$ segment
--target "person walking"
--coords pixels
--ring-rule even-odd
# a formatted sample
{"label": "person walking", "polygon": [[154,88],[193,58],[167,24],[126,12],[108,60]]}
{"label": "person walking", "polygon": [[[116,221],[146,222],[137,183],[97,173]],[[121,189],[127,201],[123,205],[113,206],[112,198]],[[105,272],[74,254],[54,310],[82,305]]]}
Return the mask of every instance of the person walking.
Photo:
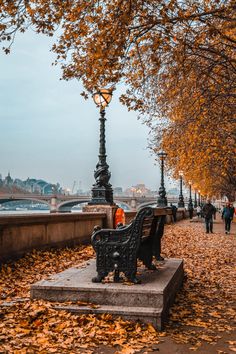
{"label": "person walking", "polygon": [[177,220],[176,216],[177,212],[177,207],[171,203],[170,206],[172,210],[173,222],[176,222]]}
{"label": "person walking", "polygon": [[228,202],[224,208],[223,209],[222,215],[222,219],[224,219],[225,223],[225,234],[229,234],[230,233],[231,223],[233,219],[235,209],[234,211],[234,209],[233,205]]}
{"label": "person walking", "polygon": [[204,220],[205,218],[206,233],[210,233],[209,232],[213,233],[213,217],[216,218],[216,208],[212,205],[210,200],[208,199],[205,205],[204,205],[202,209]]}
{"label": "person walking", "polygon": [[199,206],[198,205],[196,209],[197,215],[198,219],[201,215],[201,207]]}

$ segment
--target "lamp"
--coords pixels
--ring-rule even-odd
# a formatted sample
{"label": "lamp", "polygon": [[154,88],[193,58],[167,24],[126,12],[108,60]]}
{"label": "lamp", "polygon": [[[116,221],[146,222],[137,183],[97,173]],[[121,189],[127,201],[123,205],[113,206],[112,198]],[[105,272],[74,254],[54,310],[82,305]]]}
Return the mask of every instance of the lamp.
{"label": "lamp", "polygon": [[198,206],[201,206],[201,192],[202,191],[198,190]]}
{"label": "lamp", "polygon": [[108,106],[111,101],[112,97],[112,90],[103,88],[105,89],[98,89],[98,91],[93,94],[93,99],[95,103],[100,109],[104,109],[107,105]]}
{"label": "lamp", "polygon": [[157,205],[160,206],[167,206],[166,189],[165,191],[164,180],[164,162],[168,154],[163,151],[162,151],[158,153],[159,159],[160,157],[161,165],[161,184],[159,190],[159,196],[157,200]]}
{"label": "lamp", "polygon": [[197,208],[198,205],[197,200],[197,192],[195,187],[194,190],[194,208]]}
{"label": "lamp", "polygon": [[179,197],[178,206],[180,208],[184,208],[185,204],[184,205],[184,200],[182,191],[183,179],[183,171],[181,170],[179,171],[180,183],[180,193]]}
{"label": "lamp", "polygon": [[93,95],[93,99],[95,103],[100,109],[100,117],[99,119],[100,123],[100,127],[99,154],[98,156],[99,160],[97,164],[94,172],[94,176],[96,181],[92,188],[92,200],[87,204],[91,205],[96,204],[107,204],[112,205],[114,204],[113,199],[113,192],[111,184],[109,182],[111,175],[109,171],[109,166],[106,161],[105,132],[105,120],[106,122],[105,113],[105,107],[111,102],[112,96],[112,90],[103,88],[105,89],[98,89]]}
{"label": "lamp", "polygon": [[191,220],[193,216],[193,206],[192,199],[192,195],[191,191],[192,183],[193,182],[189,181],[189,202],[188,204],[189,216]]}

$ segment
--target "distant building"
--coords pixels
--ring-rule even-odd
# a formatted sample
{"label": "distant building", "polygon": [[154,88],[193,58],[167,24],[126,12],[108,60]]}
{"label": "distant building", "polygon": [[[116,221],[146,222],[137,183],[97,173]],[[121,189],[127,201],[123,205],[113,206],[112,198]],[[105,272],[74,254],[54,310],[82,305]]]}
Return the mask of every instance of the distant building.
{"label": "distant building", "polygon": [[122,196],[123,195],[123,191],[122,187],[115,187],[113,190],[114,195],[117,196]]}
{"label": "distant building", "polygon": [[31,191],[31,193],[38,193],[42,195],[57,194],[57,193],[60,194],[62,189],[61,188],[59,184],[60,183],[54,184],[50,183],[43,180],[30,179],[28,178],[26,182],[27,189]]}
{"label": "distant building", "polygon": [[50,183],[40,179],[30,178],[29,177],[24,181],[18,178],[17,177],[14,181],[13,179],[10,175],[10,171],[7,176],[6,176],[4,180],[0,179],[0,187],[4,187],[8,189],[12,192],[25,192],[39,194],[45,195],[46,194],[60,194],[62,193],[62,189],[59,183],[55,184]]}
{"label": "distant building", "polygon": [[173,188],[172,188],[167,191],[167,195],[170,196],[178,196],[179,194],[179,189],[175,187]]}
{"label": "distant building", "polygon": [[22,189],[25,189],[25,186],[23,181],[17,178],[16,178],[13,183],[14,185],[15,186]]}
{"label": "distant building", "polygon": [[4,184],[7,186],[11,186],[13,184],[13,180],[11,176],[10,177],[10,172],[7,173],[9,174],[5,177]]}
{"label": "distant building", "polygon": [[152,196],[153,194],[153,192],[144,185],[146,184],[138,184],[136,185],[131,187],[127,189],[126,188],[125,195],[131,196],[135,196],[139,197],[144,196]]}

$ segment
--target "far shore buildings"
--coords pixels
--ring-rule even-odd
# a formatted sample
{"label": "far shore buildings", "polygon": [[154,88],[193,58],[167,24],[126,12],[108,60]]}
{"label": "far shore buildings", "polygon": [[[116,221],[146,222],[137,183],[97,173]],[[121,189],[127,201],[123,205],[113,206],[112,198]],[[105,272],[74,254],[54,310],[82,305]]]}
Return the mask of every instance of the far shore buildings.
{"label": "far shore buildings", "polygon": [[[72,190],[62,188],[59,183],[51,183],[42,179],[30,178],[29,177],[25,180],[21,180],[20,178],[12,178],[9,171],[7,175],[4,179],[0,173],[0,193],[24,193],[45,195],[58,194],[90,195],[92,191],[83,191],[81,187],[74,193],[73,192],[75,188],[72,188]],[[114,187],[113,190],[114,197],[130,196],[131,197],[157,197],[158,193],[158,190],[149,190],[144,183],[140,183],[128,188],[124,190],[122,187]],[[179,194],[179,189],[176,187],[167,190],[167,196],[170,198],[178,198]],[[184,189],[183,193],[185,197],[188,197],[188,190]]]}
{"label": "far shore buildings", "polygon": [[57,193],[59,194],[63,193],[63,191],[59,183],[54,184],[43,180],[42,179],[28,178],[25,181],[18,178],[14,179],[11,176],[9,172],[8,173],[8,174],[4,179],[0,173],[0,187],[4,192],[25,193],[29,193],[45,195]]}
{"label": "far shore buildings", "polygon": [[126,189],[124,194],[128,196],[140,197],[147,196],[152,196],[156,195],[157,192],[156,191],[152,191],[145,186],[145,184],[141,183],[136,185],[135,185],[127,189]]}

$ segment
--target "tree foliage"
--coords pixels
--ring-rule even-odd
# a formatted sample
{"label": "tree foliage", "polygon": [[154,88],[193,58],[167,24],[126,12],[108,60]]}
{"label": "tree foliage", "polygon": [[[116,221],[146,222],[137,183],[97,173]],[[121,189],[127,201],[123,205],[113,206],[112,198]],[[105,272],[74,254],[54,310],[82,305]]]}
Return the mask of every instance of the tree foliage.
{"label": "tree foliage", "polygon": [[12,1],[0,0],[0,38],[5,44],[4,50],[8,53],[17,31],[24,31],[31,25],[38,32],[52,36],[58,30],[58,37],[53,49],[57,56],[56,62],[62,66],[64,79],[76,78],[81,80],[86,90],[90,92],[101,86],[115,87],[122,80],[127,86],[127,92],[119,98],[130,109],[136,110],[140,113],[153,132],[152,148],[155,152],[162,147],[169,154],[168,166],[176,178],[179,169],[183,170],[186,178],[194,181],[195,185],[205,193],[225,193],[229,195],[235,188],[236,125],[235,121],[236,43],[236,6],[234,0],[167,0],[109,0],[100,1],[56,0],[44,1],[24,0]]}

